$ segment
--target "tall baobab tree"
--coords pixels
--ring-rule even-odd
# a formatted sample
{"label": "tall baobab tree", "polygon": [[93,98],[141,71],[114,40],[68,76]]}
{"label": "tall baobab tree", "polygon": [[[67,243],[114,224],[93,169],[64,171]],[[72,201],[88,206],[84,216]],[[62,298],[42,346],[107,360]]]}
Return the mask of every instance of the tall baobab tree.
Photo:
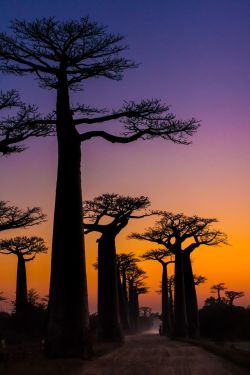
{"label": "tall baobab tree", "polygon": [[29,208],[25,210],[20,209],[16,206],[12,206],[8,205],[8,202],[4,201],[0,201],[0,232],[3,231],[12,229],[25,228],[32,226],[37,225],[45,221],[46,217],[42,212],[39,207]]}
{"label": "tall baobab tree", "polygon": [[212,293],[216,293],[217,295],[217,301],[219,304],[222,300],[221,296],[221,292],[227,289],[224,282],[223,282],[216,284],[211,287],[210,289]]}
{"label": "tall baobab tree", "polygon": [[[88,79],[101,77],[113,80],[121,80],[125,70],[136,67],[135,63],[119,55],[127,48],[121,42],[123,38],[119,35],[110,34],[105,27],[100,26],[86,17],[76,21],[58,22],[53,18],[44,18],[29,22],[16,20],[11,23],[11,34],[0,33],[0,70],[5,73],[19,75],[32,74],[39,80],[41,88],[56,90],[56,107],[54,118],[36,119],[34,123],[55,126],[58,145],[58,163],[53,235],[48,326],[45,345],[47,354],[52,357],[81,356],[90,352],[88,306],[82,219],[81,162],[81,143],[94,138],[99,137],[113,143],[125,144],[140,139],[151,139],[159,137],[180,144],[189,144],[189,139],[197,130],[199,123],[194,119],[187,121],[180,121],[169,111],[169,107],[161,104],[159,100],[144,100],[139,103],[127,102],[118,110],[107,113],[84,104],[71,105],[70,91],[81,88],[81,83]],[[120,119],[123,124],[121,135],[115,135],[102,130],[83,131],[80,126],[86,124],[92,125]],[[69,258],[69,248],[72,254]]]}
{"label": "tall baobab tree", "polygon": [[133,252],[128,253],[121,253],[117,254],[116,258],[118,274],[118,288],[119,302],[120,300],[119,307],[121,320],[124,331],[128,331],[130,327],[129,317],[128,302],[128,293],[127,276],[127,272],[131,267],[136,265],[137,262],[139,262],[139,258],[137,258]]}
{"label": "tall baobab tree", "polygon": [[197,298],[196,293],[191,261],[191,255],[194,250],[202,245],[211,246],[217,246],[221,244],[227,244],[227,235],[218,230],[211,228],[212,224],[217,222],[217,219],[202,218],[197,216],[186,216],[182,213],[178,214],[174,214],[169,212],[162,212],[162,218],[156,224],[154,228],[150,228],[142,234],[134,233],[129,237],[143,240],[147,240],[165,246],[167,250],[173,253],[175,257],[175,330],[175,335],[181,337],[187,337],[189,334],[192,338],[199,336],[199,322]]}
{"label": "tall baobab tree", "polygon": [[129,296],[129,307],[130,327],[132,331],[132,332],[136,332],[138,330],[139,308],[139,296],[140,294],[144,294],[148,292],[148,288],[145,285],[144,281],[147,277],[145,271],[140,268],[135,264],[135,265],[131,266],[127,271],[128,288]]}
{"label": "tall baobab tree", "polygon": [[26,267],[26,263],[32,261],[36,256],[38,254],[47,252],[47,248],[42,238],[33,236],[34,237],[17,237],[0,241],[0,253],[9,255],[10,254],[16,255],[18,260],[17,265],[16,292],[16,302],[15,306],[16,310],[16,316],[18,320],[21,324],[24,323],[25,316],[27,311],[27,288]]}
{"label": "tall baobab tree", "polygon": [[[142,218],[152,213],[145,211],[148,207],[150,203],[147,197],[135,197],[123,196],[116,194],[103,194],[90,201],[86,201],[83,208],[84,214],[84,219],[85,233],[89,233],[94,231],[100,233],[101,235],[98,241],[98,336],[100,340],[117,341],[122,340],[122,334],[119,316],[119,305],[117,280],[116,249],[115,241],[116,237],[128,223],[130,219]],[[137,212],[144,210],[141,214]]]}
{"label": "tall baobab tree", "polygon": [[[10,90],[4,93],[0,90],[0,155],[6,155],[23,151],[26,147],[22,143],[30,137],[44,137],[53,134],[53,129],[50,124],[41,123],[37,122],[40,117],[36,107],[31,105],[27,105],[22,102],[18,93],[16,90]],[[8,114],[11,110],[12,115]]]}
{"label": "tall baobab tree", "polygon": [[[172,327],[169,299],[168,284],[168,277],[167,266],[174,262],[171,257],[172,253],[165,249],[157,249],[155,250],[150,250],[145,252],[141,257],[144,260],[151,260],[156,261],[160,263],[162,267],[161,293],[162,299],[162,323],[161,334],[165,336],[167,335],[171,335]],[[171,258],[167,261],[166,258]]]}

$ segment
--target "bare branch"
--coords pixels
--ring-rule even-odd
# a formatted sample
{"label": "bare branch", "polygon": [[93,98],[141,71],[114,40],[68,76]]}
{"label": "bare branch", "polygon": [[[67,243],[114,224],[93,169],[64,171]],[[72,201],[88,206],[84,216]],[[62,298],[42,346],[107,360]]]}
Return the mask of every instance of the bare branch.
{"label": "bare branch", "polygon": [[0,201],[0,231],[12,229],[25,228],[36,225],[40,224],[46,220],[46,215],[44,215],[39,207],[28,208],[24,211],[15,206],[9,206],[7,202],[3,201]]}

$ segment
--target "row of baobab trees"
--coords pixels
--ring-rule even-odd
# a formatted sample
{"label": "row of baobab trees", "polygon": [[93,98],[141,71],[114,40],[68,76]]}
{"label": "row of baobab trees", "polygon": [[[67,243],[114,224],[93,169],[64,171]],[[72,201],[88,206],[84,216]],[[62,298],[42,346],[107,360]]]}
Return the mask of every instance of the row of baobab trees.
{"label": "row of baobab trees", "polygon": [[[126,46],[122,44],[123,37],[108,32],[106,28],[85,17],[75,21],[58,22],[53,18],[44,18],[33,21],[15,20],[11,25],[9,33],[0,32],[0,72],[17,76],[31,75],[38,80],[41,88],[55,91],[56,105],[50,114],[41,115],[37,106],[24,104],[15,90],[0,93],[0,151],[4,156],[25,150],[24,141],[31,137],[56,136],[58,147],[58,163],[53,231],[51,271],[48,314],[48,322],[45,337],[45,351],[49,357],[85,356],[90,350],[91,344],[90,336],[84,244],[81,177],[81,147],[86,141],[100,138],[109,142],[125,144],[141,139],[150,140],[158,138],[181,145],[188,145],[192,136],[196,133],[200,123],[193,118],[189,120],[179,120],[159,99],[146,99],[139,102],[127,101],[117,110],[100,109],[85,103],[74,103],[71,92],[80,89],[94,78],[101,78],[120,81],[126,69],[135,69],[138,65],[123,56]],[[216,220],[195,217],[188,218],[183,215],[164,213],[153,231],[146,232],[144,238],[163,246],[175,256],[175,287],[176,291],[175,312],[175,335],[187,335],[189,321],[190,332],[196,329],[196,307],[190,260],[190,253],[202,244],[212,246],[225,241],[224,235],[218,231],[209,230],[209,226]],[[85,206],[85,231],[97,231],[101,233],[98,245],[99,258],[98,262],[99,278],[103,278],[109,268],[110,273],[104,283],[110,282],[110,291],[109,296],[104,290],[105,298],[99,308],[105,311],[109,308],[113,321],[109,323],[115,338],[120,336],[119,321],[115,302],[114,307],[109,303],[117,298],[117,278],[115,264],[114,237],[123,226],[125,217],[117,227],[115,219],[113,225],[102,227],[99,221],[99,213],[90,210],[89,201]],[[114,134],[103,130],[95,130],[95,124],[105,124],[116,120]],[[160,230],[162,224],[167,226],[163,236],[153,238],[153,233]],[[192,238],[194,242],[188,248],[182,249],[185,238]],[[145,207],[144,197],[137,209]],[[93,128],[86,131],[85,124]],[[100,282],[99,289],[101,294],[102,286]],[[134,234],[138,238],[144,235]]]}
{"label": "row of baobab trees", "polygon": [[[161,290],[162,294],[162,326],[161,333],[170,337],[199,337],[199,318],[194,275],[192,270],[191,257],[192,252],[201,246],[215,246],[227,243],[226,235],[211,226],[218,220],[170,213],[171,212],[149,210],[150,203],[148,198],[143,196],[137,197],[122,196],[117,194],[104,194],[84,203],[83,207],[84,227],[85,235],[91,232],[99,232],[98,245],[98,260],[96,266],[98,273],[98,339],[106,341],[119,341],[123,339],[123,332],[137,330],[139,310],[138,295],[147,291],[144,284],[145,273],[136,263],[140,260],[132,254],[116,254],[116,238],[128,224],[130,220],[140,219],[150,215],[155,215],[159,217],[154,227],[149,228],[143,233],[131,233],[130,238],[149,241],[161,247],[147,251],[141,256],[141,260],[153,260],[159,262],[162,268]],[[14,254],[18,257],[16,299],[16,314],[21,323],[26,315],[27,301],[27,288],[25,263],[33,260],[36,255],[48,251],[42,238],[35,237],[17,237],[0,241],[0,252],[6,254]],[[8,218],[14,222],[24,213],[16,208],[8,206],[2,202],[2,212],[5,208],[5,219],[2,214],[2,227],[7,227]],[[173,307],[173,299],[169,293],[167,266],[172,263],[175,267],[174,280],[174,310]],[[29,213],[30,223],[26,220],[25,226],[37,224],[44,220],[44,216],[39,210]]]}

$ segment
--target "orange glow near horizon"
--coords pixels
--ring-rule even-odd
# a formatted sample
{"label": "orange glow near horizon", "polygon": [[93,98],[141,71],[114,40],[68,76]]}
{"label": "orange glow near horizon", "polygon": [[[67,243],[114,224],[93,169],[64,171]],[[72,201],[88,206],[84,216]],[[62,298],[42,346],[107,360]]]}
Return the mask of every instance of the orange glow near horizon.
{"label": "orange glow near horizon", "polygon": [[[249,260],[248,246],[247,245],[248,238],[241,235],[241,228],[228,228],[224,225],[220,224],[220,228],[229,234],[230,246],[213,247],[213,248],[203,246],[193,252],[192,258],[194,273],[204,275],[209,280],[204,284],[197,288],[198,299],[200,308],[203,304],[205,299],[211,295],[210,286],[224,281],[229,290],[244,291],[246,295],[235,303],[246,306],[250,305]],[[150,249],[157,248],[157,245],[146,241],[132,240],[128,240],[127,236],[133,231],[141,232],[147,227],[154,224],[155,218],[152,217],[139,220],[131,220],[129,224],[117,239],[117,252],[133,252],[139,256],[145,251]],[[34,288],[39,292],[41,296],[48,294],[50,263],[50,249],[47,255],[37,256],[36,260],[27,265],[27,270],[28,288]],[[154,261],[143,261],[140,265],[147,273],[146,285],[151,289],[148,294],[140,296],[140,305],[153,307],[153,311],[160,311],[160,297],[157,293],[161,279],[161,265]],[[86,238],[86,257],[88,284],[89,302],[90,312],[96,312],[97,286],[97,274],[92,265],[96,260],[97,254],[97,247],[96,240],[99,234],[89,234]],[[17,261],[15,255],[1,255],[1,289],[10,300],[14,300],[15,290],[16,269]],[[43,236],[49,245],[49,237],[47,232],[43,233],[42,226],[47,227],[47,223],[41,226],[39,235]],[[34,228],[23,231],[21,234],[25,235],[38,234]],[[1,308],[7,310],[10,308],[2,301]],[[174,267],[170,264],[169,269],[169,274],[173,274]]]}

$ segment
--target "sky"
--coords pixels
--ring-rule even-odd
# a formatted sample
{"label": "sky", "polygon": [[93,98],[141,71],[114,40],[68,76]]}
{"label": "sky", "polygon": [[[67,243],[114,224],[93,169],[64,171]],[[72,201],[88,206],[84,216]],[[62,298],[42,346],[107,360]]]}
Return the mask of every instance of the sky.
{"label": "sky", "polygon": [[[138,68],[125,72],[123,80],[118,82],[102,79],[86,81],[82,92],[72,94],[72,100],[96,106],[114,109],[120,107],[124,100],[138,100],[149,98],[158,98],[171,106],[171,110],[180,120],[194,117],[202,123],[190,146],[175,145],[163,140],[139,141],[127,145],[111,144],[99,139],[83,143],[82,178],[84,199],[91,199],[103,193],[115,193],[134,196],[147,195],[151,200],[152,208],[220,219],[217,227],[228,234],[230,245],[213,248],[202,247],[193,253],[193,272],[206,276],[208,281],[198,289],[200,307],[210,294],[210,286],[223,281],[230,290],[245,291],[245,296],[239,302],[246,306],[250,305],[250,241],[249,237],[250,217],[250,176],[249,172],[250,152],[249,100],[250,92],[250,22],[250,2],[246,0],[158,0],[154,2],[147,0],[84,0],[56,0],[52,1],[16,0],[1,0],[0,31],[7,31],[10,19],[31,19],[52,16],[61,21],[89,15],[92,20],[107,26],[109,31],[125,35],[124,43],[129,46],[125,56],[140,64]],[[0,159],[0,198],[22,208],[40,206],[49,218],[46,223],[28,230],[2,232],[2,239],[18,235],[39,235],[45,239],[49,247],[49,253],[41,256],[27,266],[28,287],[37,289],[41,295],[48,294],[50,259],[50,251],[56,175],[56,140],[51,138],[37,140],[33,139],[26,142],[28,148],[24,153]],[[40,89],[33,77],[13,77],[0,75],[0,90],[18,88],[24,102],[38,104],[40,112],[45,114],[55,107],[55,92]],[[145,228],[154,225],[155,218],[149,218],[131,221],[117,239],[117,252],[134,252],[139,255],[147,249],[155,248],[152,244],[127,238],[132,231],[142,232]],[[160,311],[160,296],[155,292],[159,287],[161,266],[153,262],[144,262],[140,265],[148,274],[147,282],[151,293],[141,297],[141,305],[151,306],[155,311]],[[90,311],[96,311],[96,295],[97,275],[92,265],[97,256],[96,235],[91,233],[86,239],[86,253]],[[16,270],[16,260],[14,256],[0,256],[0,288],[7,297],[14,298]],[[115,129],[116,123],[104,127],[110,130]],[[5,309],[3,302],[0,308]]]}

